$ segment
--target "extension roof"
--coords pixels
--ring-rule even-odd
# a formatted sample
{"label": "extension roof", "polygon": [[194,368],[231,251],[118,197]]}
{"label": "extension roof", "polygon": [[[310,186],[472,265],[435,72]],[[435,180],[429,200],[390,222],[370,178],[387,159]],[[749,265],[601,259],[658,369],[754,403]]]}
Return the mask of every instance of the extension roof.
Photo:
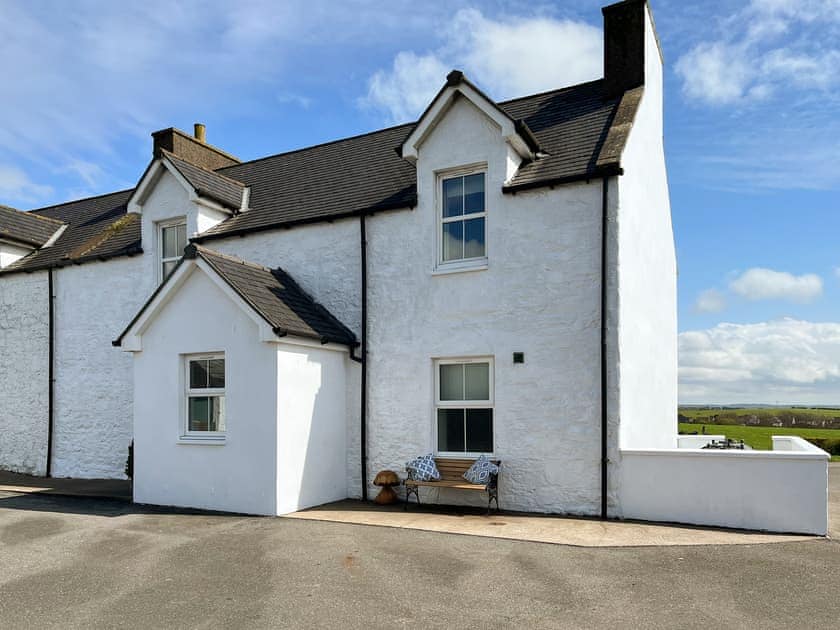
{"label": "extension roof", "polygon": [[[415,166],[399,156],[397,150],[409,136],[417,123],[411,123],[209,171],[167,152],[166,156],[195,187],[230,206],[245,186],[250,188],[249,210],[236,213],[193,240],[200,242],[258,231],[388,210],[413,208],[417,202]],[[536,159],[524,162],[503,190],[507,193],[621,173],[620,158],[643,88],[632,89],[619,98],[606,98],[604,79],[599,80],[499,103],[498,108],[523,126],[519,130],[531,136],[541,151]],[[33,213],[68,223],[68,228],[50,249],[34,252],[0,272],[22,271],[141,253],[139,220],[135,217],[124,218],[127,201],[133,191],[129,190],[40,209]]]}
{"label": "extension roof", "polygon": [[5,240],[31,247],[40,247],[47,243],[63,225],[61,221],[18,210],[4,205],[0,205],[0,240]]}
{"label": "extension roof", "polygon": [[191,261],[202,260],[266,323],[277,337],[293,336],[316,340],[322,343],[337,343],[353,347],[357,345],[355,334],[304,291],[291,276],[281,269],[271,269],[211,250],[193,243],[187,246],[184,256],[164,283],[162,283],[138,313],[123,333],[113,343],[118,346],[160,294],[171,289],[171,284],[177,281],[178,269]]}

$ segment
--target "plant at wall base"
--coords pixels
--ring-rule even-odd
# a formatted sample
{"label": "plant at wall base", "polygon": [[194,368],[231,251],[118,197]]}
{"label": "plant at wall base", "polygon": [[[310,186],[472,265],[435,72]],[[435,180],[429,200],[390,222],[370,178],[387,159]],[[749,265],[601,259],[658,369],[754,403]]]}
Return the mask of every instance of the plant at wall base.
{"label": "plant at wall base", "polygon": [[129,479],[133,479],[133,472],[134,446],[133,439],[128,448],[128,454],[126,463],[125,468],[125,474]]}

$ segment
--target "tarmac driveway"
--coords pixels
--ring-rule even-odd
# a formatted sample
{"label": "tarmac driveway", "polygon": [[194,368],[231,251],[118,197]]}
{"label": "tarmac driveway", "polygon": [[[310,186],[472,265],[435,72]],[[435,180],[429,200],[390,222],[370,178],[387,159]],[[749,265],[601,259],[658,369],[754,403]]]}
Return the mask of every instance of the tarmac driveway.
{"label": "tarmac driveway", "polygon": [[[114,501],[15,494],[0,492],[0,626],[9,628],[96,627],[160,628],[275,627],[302,628],[496,627],[755,628],[832,627],[837,621],[836,600],[840,544],[830,540],[750,545],[625,548],[582,548],[399,529],[298,520],[149,511]],[[840,475],[833,475],[833,522],[840,520]]]}

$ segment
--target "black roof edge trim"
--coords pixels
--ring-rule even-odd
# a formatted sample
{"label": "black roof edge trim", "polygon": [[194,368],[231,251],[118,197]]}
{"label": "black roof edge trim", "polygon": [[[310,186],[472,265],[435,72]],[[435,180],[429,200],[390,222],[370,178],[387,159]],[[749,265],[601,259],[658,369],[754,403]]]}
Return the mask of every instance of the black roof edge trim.
{"label": "black roof edge trim", "polygon": [[191,238],[190,242],[199,243],[210,240],[215,240],[276,229],[289,228],[303,225],[327,222],[356,217],[364,214],[368,215],[380,212],[415,208],[417,204],[417,197],[416,192],[407,202],[366,208],[333,215],[286,221],[281,221],[253,227],[243,228],[216,233],[200,235]]}
{"label": "black roof edge trim", "polygon": [[536,181],[515,185],[502,186],[503,193],[510,194],[514,194],[517,192],[532,189],[549,187],[582,181],[597,179],[612,176],[622,176],[624,171],[617,162],[587,173]]}
{"label": "black roof edge trim", "polygon": [[523,119],[516,119],[514,122],[516,132],[523,138],[528,146],[534,153],[539,153],[543,151],[537,139],[527,124]]}
{"label": "black roof edge trim", "polygon": [[0,270],[0,276],[18,273],[31,273],[61,268],[73,265],[81,265],[92,262],[105,262],[114,258],[127,257],[132,257],[143,253],[142,247],[135,247],[115,254],[101,255],[97,254],[93,255],[85,256],[75,259],[61,260],[39,266],[7,269]]}

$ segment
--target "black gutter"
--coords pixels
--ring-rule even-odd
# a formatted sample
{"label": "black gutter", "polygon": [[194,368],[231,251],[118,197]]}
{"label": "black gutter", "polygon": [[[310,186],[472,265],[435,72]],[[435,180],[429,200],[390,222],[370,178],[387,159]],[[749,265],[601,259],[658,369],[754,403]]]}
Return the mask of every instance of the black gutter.
{"label": "black gutter", "polygon": [[520,184],[515,184],[503,186],[502,192],[506,194],[514,194],[519,191],[523,191],[531,189],[557,186],[582,181],[589,181],[594,179],[605,178],[609,176],[618,176],[623,174],[623,171],[618,162],[601,166],[594,170],[588,172],[572,175],[547,179],[542,179]]}
{"label": "black gutter", "polygon": [[48,431],[47,436],[46,477],[51,477],[52,467],[51,465],[54,427],[54,385],[55,381],[54,374],[55,327],[54,304],[55,297],[54,292],[54,273],[51,267],[48,271],[48,291],[49,295],[48,308]]}
{"label": "black gutter", "polygon": [[607,399],[608,391],[607,368],[607,316],[608,284],[608,209],[609,179],[605,176],[602,181],[602,232],[601,255],[601,338],[600,351],[601,373],[601,511],[601,519],[607,519],[608,487],[608,416]]}
{"label": "black gutter", "polygon": [[366,502],[368,498],[367,475],[367,252],[365,215],[363,212],[360,216],[360,244],[361,266],[361,390],[360,417],[360,457],[362,492],[362,500]]}
{"label": "black gutter", "polygon": [[[380,212],[398,210],[413,210],[417,204],[417,193],[413,193],[404,201],[385,204],[324,216],[318,216],[292,220],[278,221],[256,226],[240,228],[198,235],[191,238],[191,242],[202,243],[206,241],[246,235],[259,232],[278,229],[290,229],[298,226],[316,223],[329,222]],[[242,216],[247,213],[243,213],[237,216]]]}

